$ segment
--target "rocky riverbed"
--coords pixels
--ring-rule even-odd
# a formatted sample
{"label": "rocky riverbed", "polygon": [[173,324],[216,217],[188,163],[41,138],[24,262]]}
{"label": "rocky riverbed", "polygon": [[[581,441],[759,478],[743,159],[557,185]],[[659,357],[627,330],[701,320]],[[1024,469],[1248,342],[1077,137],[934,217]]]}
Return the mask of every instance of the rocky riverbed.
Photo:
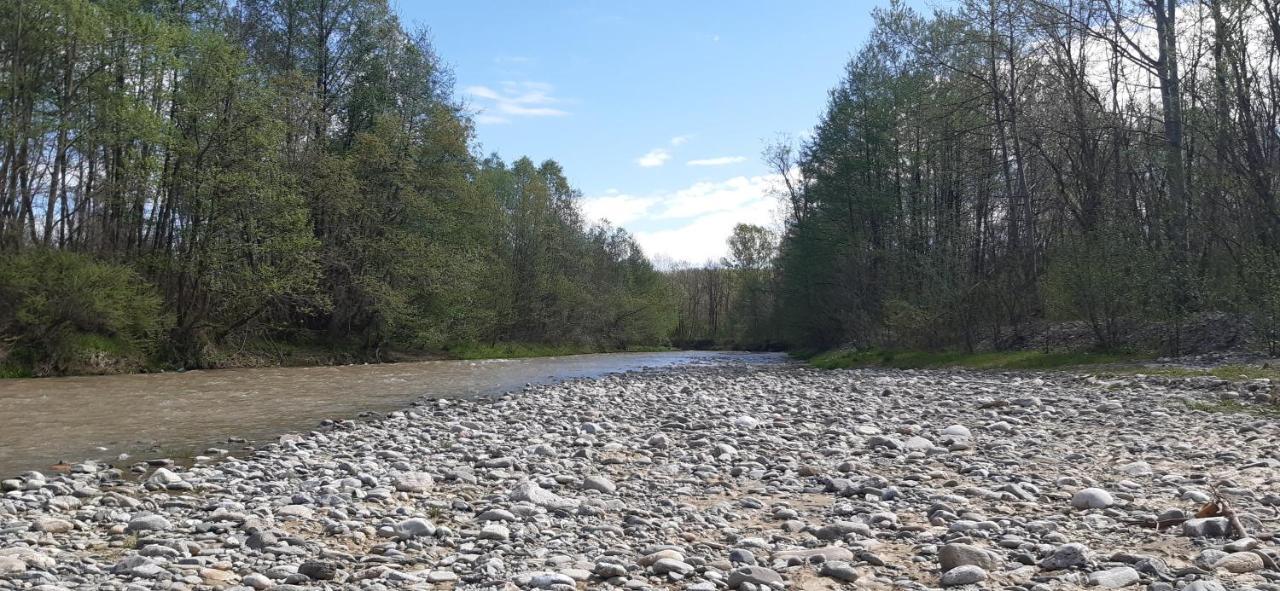
{"label": "rocky riverbed", "polygon": [[[430,400],[378,420],[328,422],[313,432],[287,436],[246,456],[215,449],[189,470],[154,462],[114,468],[85,462],[56,477],[30,473],[0,483],[0,589],[595,589],[599,588],[711,590],[993,588],[1044,590],[1090,587],[1169,590],[1280,589],[1276,534],[1280,527],[1280,423],[1245,413],[1205,412],[1192,403],[1234,398],[1247,405],[1270,394],[1268,385],[1198,380],[1099,379],[1064,375],[1000,375],[962,372],[830,371],[724,362],[707,366],[632,373],[523,389],[492,401]],[[1243,534],[1225,517],[1192,518],[1216,493],[1229,503]]]}

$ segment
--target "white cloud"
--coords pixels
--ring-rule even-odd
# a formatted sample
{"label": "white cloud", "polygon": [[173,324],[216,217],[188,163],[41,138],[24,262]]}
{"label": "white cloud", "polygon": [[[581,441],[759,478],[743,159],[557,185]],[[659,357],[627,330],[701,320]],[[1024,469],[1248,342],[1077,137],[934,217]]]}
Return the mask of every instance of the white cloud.
{"label": "white cloud", "polygon": [[687,165],[692,166],[722,166],[744,162],[746,158],[742,156],[726,156],[703,159],[688,160]]}
{"label": "white cloud", "polygon": [[553,86],[547,83],[527,81],[518,82],[506,81],[497,89],[482,85],[472,85],[462,91],[483,104],[476,116],[476,122],[483,124],[509,123],[512,117],[553,117],[568,116],[568,112],[558,107],[564,101],[553,96]]}
{"label": "white cloud", "polygon": [[582,211],[587,218],[597,220],[608,221],[616,225],[623,225],[643,217],[657,201],[655,198],[616,194],[608,194],[604,196],[587,199],[581,202]]}
{"label": "white cloud", "polygon": [[673,146],[678,146],[682,145],[686,143],[691,139],[691,135],[685,134],[687,135],[681,135],[671,138],[670,143]]}
{"label": "white cloud", "polygon": [[693,264],[716,261],[727,254],[726,241],[737,223],[749,223],[770,227],[776,223],[777,193],[782,185],[781,175],[762,175],[753,177],[741,176],[715,182],[700,182],[682,189],[644,196],[613,193],[587,198],[582,201],[582,208],[588,219],[601,220],[606,219],[617,225],[630,226],[637,240],[649,256]]}
{"label": "white cloud", "polygon": [[655,148],[636,160],[637,164],[642,167],[649,168],[662,166],[671,158],[671,154],[667,150],[660,148]]}

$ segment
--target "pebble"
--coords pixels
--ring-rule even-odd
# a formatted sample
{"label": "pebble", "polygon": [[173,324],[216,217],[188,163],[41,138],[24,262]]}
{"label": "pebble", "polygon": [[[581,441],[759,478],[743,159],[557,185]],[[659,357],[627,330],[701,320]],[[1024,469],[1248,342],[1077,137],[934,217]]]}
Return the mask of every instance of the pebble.
{"label": "pebble", "polygon": [[[1280,490],[1273,463],[1280,425],[1247,415],[1198,411],[1186,401],[1215,401],[1222,391],[1168,378],[870,369],[821,371],[781,362],[726,360],[525,387],[496,398],[421,400],[399,411],[331,422],[241,451],[222,451],[188,467],[169,462],[73,463],[70,473],[11,475],[0,483],[0,590],[176,591],[339,588],[366,591],[437,588],[781,591],[808,588],[903,588],[978,586],[1043,591],[1083,587],[1215,591],[1228,587],[1276,591],[1280,575],[1262,556],[1278,554]],[[1222,518],[1189,519],[1180,527],[1148,528],[1133,524],[1157,516],[1174,521],[1196,513],[1215,489],[1229,498],[1253,538],[1244,539]]]}

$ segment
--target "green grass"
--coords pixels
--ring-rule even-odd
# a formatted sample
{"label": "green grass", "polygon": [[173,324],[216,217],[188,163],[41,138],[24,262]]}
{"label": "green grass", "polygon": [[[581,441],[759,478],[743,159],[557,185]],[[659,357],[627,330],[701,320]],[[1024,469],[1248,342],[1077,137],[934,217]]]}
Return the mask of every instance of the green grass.
{"label": "green grass", "polygon": [[1243,404],[1238,401],[1225,399],[1217,402],[1188,402],[1187,406],[1194,410],[1216,413],[1238,413],[1271,418],[1280,417],[1280,405],[1272,404]]}
{"label": "green grass", "polygon": [[960,352],[937,352],[872,349],[854,350],[843,349],[822,353],[809,358],[809,363],[819,368],[828,369],[863,367],[880,367],[902,369],[946,368],[951,367],[993,370],[1042,370],[1130,362],[1141,359],[1140,355],[1129,353],[1063,352],[1019,351],[970,353]]}
{"label": "green grass", "polygon": [[540,357],[559,356],[613,352],[647,352],[670,351],[669,347],[630,347],[621,350],[577,345],[554,345],[531,343],[500,343],[494,345],[472,344],[455,345],[447,349],[447,353],[457,358],[470,360],[483,359]]}
{"label": "green grass", "polygon": [[17,378],[28,378],[33,377],[32,372],[28,369],[12,363],[0,363],[0,379]]}
{"label": "green grass", "polygon": [[1109,368],[1108,372],[1117,375],[1128,375],[1141,374],[1151,376],[1180,377],[1214,377],[1231,381],[1266,379],[1280,380],[1280,369],[1265,365],[1260,366],[1233,364],[1209,368],[1201,368],[1170,366],[1169,367],[1137,365]]}

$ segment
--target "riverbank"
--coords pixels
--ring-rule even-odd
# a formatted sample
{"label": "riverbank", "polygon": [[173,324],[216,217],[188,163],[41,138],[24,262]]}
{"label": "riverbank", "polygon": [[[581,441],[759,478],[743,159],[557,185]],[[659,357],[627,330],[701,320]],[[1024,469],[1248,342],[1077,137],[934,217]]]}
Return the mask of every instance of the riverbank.
{"label": "riverbank", "polygon": [[[881,589],[964,585],[1047,590],[1085,586],[1210,590],[1217,585],[1275,590],[1280,458],[1275,447],[1280,425],[1237,413],[1205,412],[1194,405],[1226,399],[1252,406],[1262,390],[1209,385],[1209,380],[892,370],[821,371],[797,365],[763,366],[721,361],[696,367],[646,371],[525,388],[493,401],[435,399],[371,422],[336,421],[253,451],[186,469],[76,464],[66,476],[7,479],[0,510],[0,589],[46,584],[45,589],[204,588],[240,589],[359,588],[375,589],[490,588],[836,589],[844,585]],[[1217,496],[1230,503],[1228,517],[1192,518]]]}
{"label": "riverbank", "polygon": [[207,363],[199,367],[182,368],[139,357],[133,352],[120,353],[107,347],[84,351],[66,372],[49,374],[38,372],[30,365],[6,360],[0,354],[0,379],[16,378],[118,375],[212,369],[237,369],[283,367],[315,367],[378,363],[399,363],[424,361],[514,359],[596,354],[677,351],[671,346],[632,346],[616,348],[581,345],[530,343],[459,344],[436,350],[415,350],[393,349],[371,352],[327,346],[292,343],[261,342],[254,345],[220,351],[209,358]]}

